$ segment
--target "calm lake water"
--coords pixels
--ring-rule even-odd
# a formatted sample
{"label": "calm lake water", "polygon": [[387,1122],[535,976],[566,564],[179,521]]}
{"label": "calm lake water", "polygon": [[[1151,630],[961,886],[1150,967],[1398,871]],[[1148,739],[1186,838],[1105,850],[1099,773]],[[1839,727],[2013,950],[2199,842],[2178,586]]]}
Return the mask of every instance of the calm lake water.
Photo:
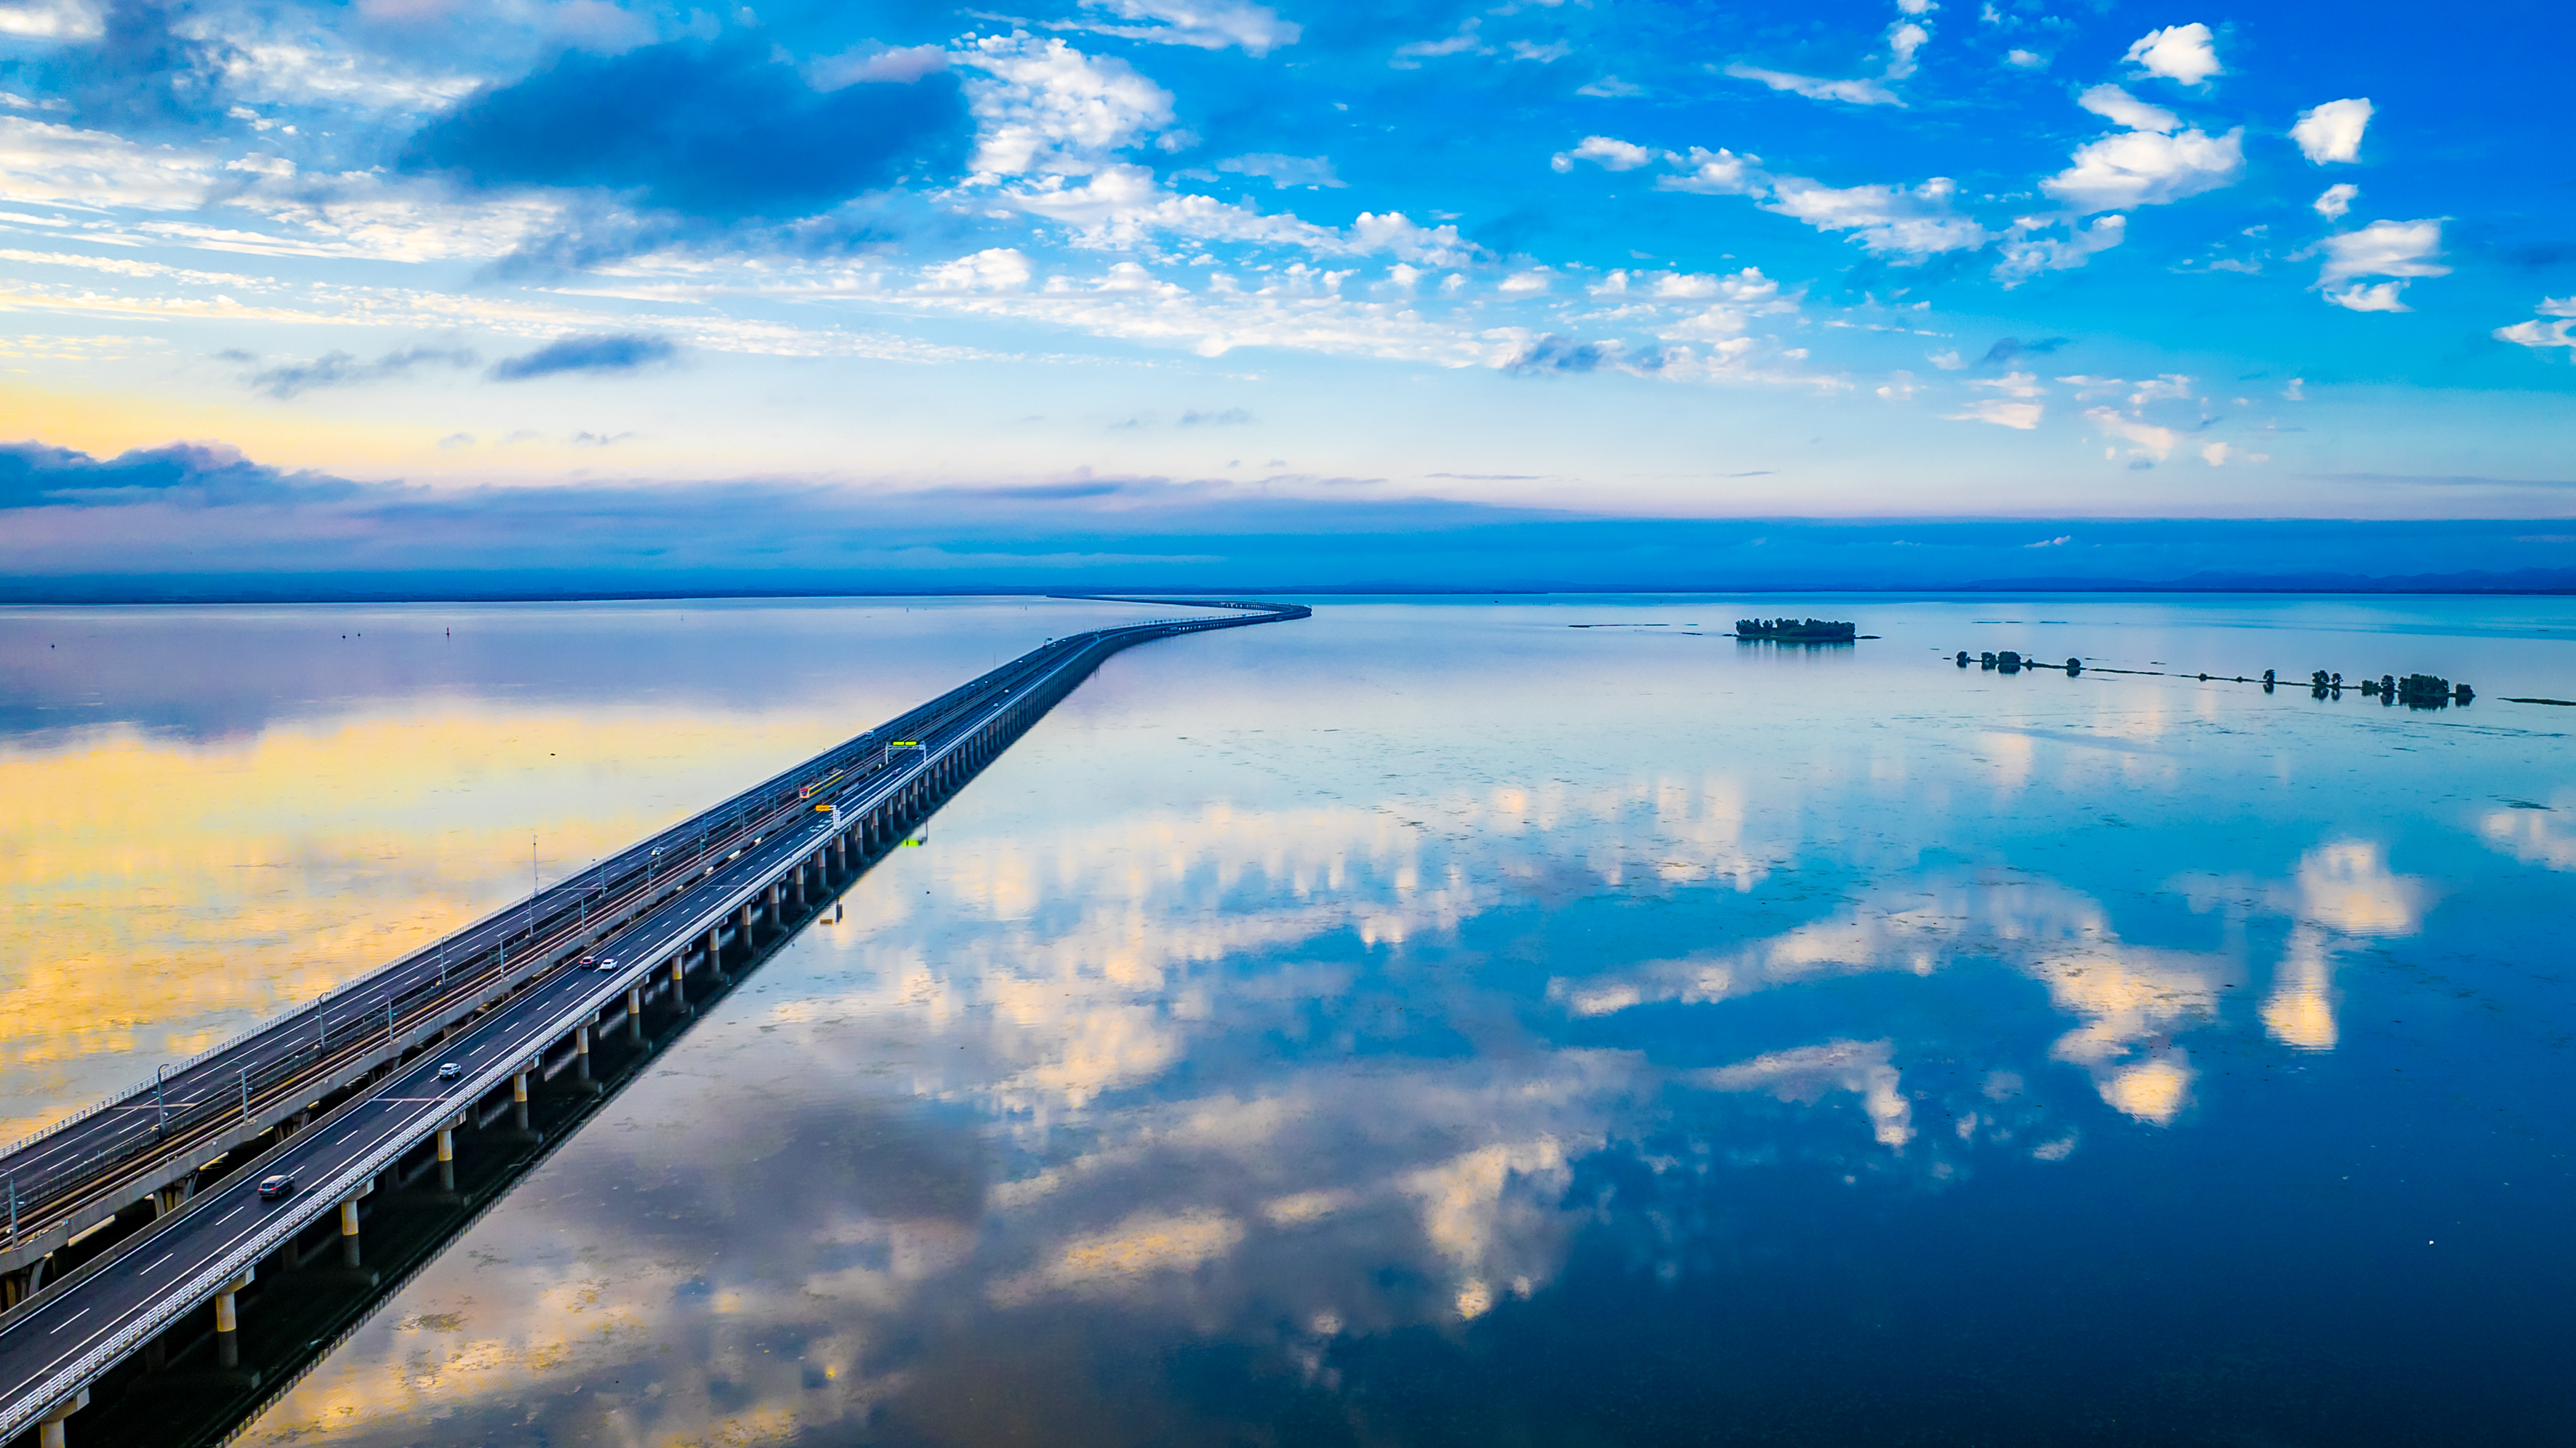
{"label": "calm lake water", "polygon": [[[795,941],[245,1433],[249,1444],[802,1444],[2531,1443],[2576,1441],[2575,1115],[2576,711],[2506,697],[2576,698],[2576,600],[1986,598],[1320,601],[1314,619],[1152,644],[1118,657],[847,895],[847,918]],[[1145,611],[1109,603],[880,601],[377,609],[0,610],[0,1113],[31,1126],[519,895],[529,875],[568,869],[1054,635]],[[2265,669],[2464,678],[2481,697],[2439,712],[2222,681]],[[1833,650],[1740,644],[1712,632],[1757,612],[1856,618],[1876,639]],[[2083,677],[1954,667],[1960,648],[2087,659]]]}

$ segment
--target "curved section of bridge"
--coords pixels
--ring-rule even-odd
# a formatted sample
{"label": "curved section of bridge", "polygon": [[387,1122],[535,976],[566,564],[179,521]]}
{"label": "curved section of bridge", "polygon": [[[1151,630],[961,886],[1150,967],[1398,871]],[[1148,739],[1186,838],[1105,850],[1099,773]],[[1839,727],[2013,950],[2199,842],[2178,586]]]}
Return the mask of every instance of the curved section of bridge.
{"label": "curved section of bridge", "polygon": [[[784,925],[808,897],[861,871],[1117,651],[1157,638],[1308,616],[1305,607],[1231,601],[1153,600],[1223,610],[1218,616],[1160,620],[1060,638],[399,962],[62,1123],[0,1156],[8,1209],[0,1291],[0,1444],[35,1430],[53,1448],[99,1378],[210,1302],[219,1364],[234,1369],[235,1297],[273,1256],[300,1261],[299,1236],[334,1212],[354,1270],[361,1200],[431,1147],[445,1172],[454,1132],[512,1115],[525,1132],[529,1084],[569,1071],[588,1081],[594,1031],[640,1020],[649,997],[684,998],[691,971],[721,971],[724,951]],[[255,1181],[272,1173],[292,1176],[296,1189],[278,1200],[260,1198]]]}

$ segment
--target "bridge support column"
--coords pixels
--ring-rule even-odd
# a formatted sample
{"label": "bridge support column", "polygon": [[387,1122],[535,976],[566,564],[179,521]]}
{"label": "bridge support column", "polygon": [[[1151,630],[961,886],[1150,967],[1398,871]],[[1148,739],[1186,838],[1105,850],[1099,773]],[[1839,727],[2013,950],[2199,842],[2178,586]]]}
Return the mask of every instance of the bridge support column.
{"label": "bridge support column", "polygon": [[439,1191],[452,1195],[456,1189],[455,1183],[453,1129],[449,1127],[441,1127],[436,1134],[436,1155]]}
{"label": "bridge support column", "polygon": [[527,1134],[531,1129],[529,1106],[528,1072],[524,1069],[514,1073],[512,1080],[514,1125],[518,1132]]}
{"label": "bridge support column", "polygon": [[575,1064],[577,1080],[586,1084],[592,1081],[592,1070],[589,1027],[586,1023],[577,1026],[574,1033],[575,1047]]}
{"label": "bridge support column", "polygon": [[629,987],[626,998],[628,1036],[631,1043],[641,1044],[643,1037],[641,1022],[642,998],[641,985]]}
{"label": "bridge support column", "polygon": [[342,1200],[338,1207],[342,1266],[355,1271],[362,1266],[359,1230],[358,1198],[353,1195]]}
{"label": "bridge support column", "polygon": [[255,1274],[248,1269],[217,1292],[215,1299],[215,1337],[218,1368],[229,1370],[239,1367],[238,1320],[236,1294],[249,1286]]}
{"label": "bridge support column", "polygon": [[741,907],[739,915],[738,939],[748,952],[751,947],[755,904],[747,900]]}
{"label": "bridge support column", "polygon": [[[685,1009],[684,952],[672,956],[670,976],[673,1001],[675,1006]],[[708,937],[710,959],[712,963],[715,936],[715,932],[711,930]]]}
{"label": "bridge support column", "polygon": [[65,1448],[66,1442],[65,1420],[74,1413],[86,1407],[90,1400],[90,1389],[84,1388],[52,1408],[39,1421],[39,1448]]}

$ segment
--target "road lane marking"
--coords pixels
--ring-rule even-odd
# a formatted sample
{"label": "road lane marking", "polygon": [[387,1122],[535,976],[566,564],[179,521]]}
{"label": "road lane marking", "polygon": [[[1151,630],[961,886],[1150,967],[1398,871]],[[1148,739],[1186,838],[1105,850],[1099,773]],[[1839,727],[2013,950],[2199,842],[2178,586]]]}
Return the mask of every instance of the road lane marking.
{"label": "road lane marking", "polygon": [[50,1335],[57,1334],[90,1312],[91,1307],[84,1307],[48,1331]]}
{"label": "road lane marking", "polygon": [[175,1248],[173,1252],[167,1253],[139,1270],[143,1273],[148,1273],[170,1260],[175,1254]]}

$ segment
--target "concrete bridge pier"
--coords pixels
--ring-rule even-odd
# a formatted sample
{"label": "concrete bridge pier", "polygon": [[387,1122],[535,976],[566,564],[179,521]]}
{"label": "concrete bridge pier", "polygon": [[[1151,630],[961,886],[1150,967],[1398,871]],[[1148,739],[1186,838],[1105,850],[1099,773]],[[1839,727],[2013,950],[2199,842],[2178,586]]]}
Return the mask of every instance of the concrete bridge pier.
{"label": "concrete bridge pier", "polygon": [[39,1420],[38,1448],[66,1448],[66,1433],[65,1422],[70,1416],[88,1405],[90,1398],[90,1389],[82,1388],[71,1397],[56,1405]]}
{"label": "concrete bridge pier", "polygon": [[586,1087],[593,1083],[591,1053],[590,1026],[585,1023],[576,1026],[574,1034],[575,1048],[575,1072],[577,1081]]}
{"label": "concrete bridge pier", "polygon": [[[674,1006],[686,1010],[684,971],[685,951],[671,957],[670,974],[670,985]],[[711,959],[715,932],[711,930],[708,937]]]}
{"label": "concrete bridge pier", "polygon": [[240,1364],[236,1294],[249,1286],[255,1278],[254,1269],[245,1269],[243,1273],[219,1289],[215,1297],[215,1339],[218,1368],[225,1370],[237,1369]]}
{"label": "concrete bridge pier", "polygon": [[47,1266],[51,1259],[50,1255],[38,1259],[22,1270],[0,1275],[0,1309],[11,1308],[40,1290]]}
{"label": "concrete bridge pier", "polygon": [[626,1023],[630,1044],[641,1045],[643,1038],[641,1019],[642,1003],[642,987],[638,985],[629,987],[626,997]]}
{"label": "concrete bridge pier", "polygon": [[525,1134],[531,1131],[529,1108],[528,1073],[524,1068],[515,1072],[512,1079],[514,1127],[520,1133]]}
{"label": "concrete bridge pier", "polygon": [[456,1191],[455,1180],[453,1130],[450,1126],[443,1126],[436,1132],[436,1155],[439,1191],[443,1194],[452,1194]]}
{"label": "concrete bridge pier", "polygon": [[353,1194],[341,1200],[338,1209],[342,1267],[354,1271],[362,1267],[359,1227],[358,1196]]}

